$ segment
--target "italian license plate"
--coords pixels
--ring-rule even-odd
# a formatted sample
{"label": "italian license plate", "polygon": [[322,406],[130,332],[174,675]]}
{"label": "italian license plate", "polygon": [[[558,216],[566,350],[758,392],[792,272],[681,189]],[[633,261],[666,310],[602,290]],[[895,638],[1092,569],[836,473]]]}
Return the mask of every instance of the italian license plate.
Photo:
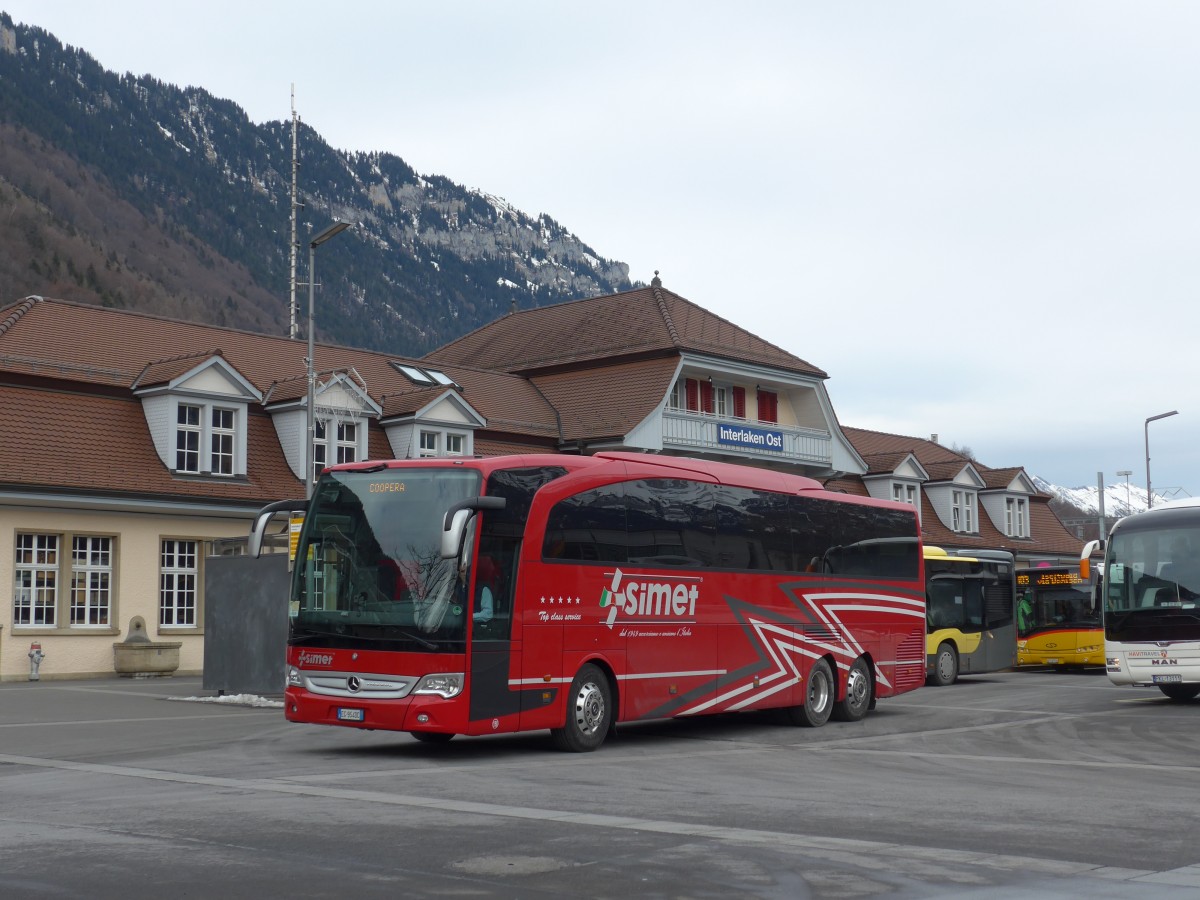
{"label": "italian license plate", "polygon": [[364,721],[364,710],[359,708],[337,708],[337,719],[341,721]]}
{"label": "italian license plate", "polygon": [[1178,683],[1182,682],[1182,674],[1156,674],[1152,676],[1153,684]]}

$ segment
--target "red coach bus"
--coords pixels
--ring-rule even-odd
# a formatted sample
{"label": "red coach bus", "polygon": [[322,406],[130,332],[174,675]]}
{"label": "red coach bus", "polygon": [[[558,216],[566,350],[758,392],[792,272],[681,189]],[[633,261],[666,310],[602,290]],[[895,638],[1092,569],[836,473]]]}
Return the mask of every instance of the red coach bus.
{"label": "red coach bus", "polygon": [[[431,459],[349,464],[326,469],[315,488],[298,541],[291,588],[285,711],[289,721],[405,731],[428,743],[472,735],[548,729],[560,749],[585,752],[600,746],[613,723],[781,707],[794,724],[820,726],[831,717],[860,720],[878,699],[917,688],[925,679],[925,594],[917,520],[910,505],[827,492],[814,480],[738,465],[626,453],[601,453],[594,456],[516,456],[479,459]],[[256,555],[271,515],[306,504],[286,501],[263,508],[251,533],[251,553]]]}

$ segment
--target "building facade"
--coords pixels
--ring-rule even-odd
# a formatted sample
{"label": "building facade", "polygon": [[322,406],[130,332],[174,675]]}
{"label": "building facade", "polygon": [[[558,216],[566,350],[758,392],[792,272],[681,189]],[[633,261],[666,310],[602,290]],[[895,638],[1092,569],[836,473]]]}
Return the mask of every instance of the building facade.
{"label": "building facade", "polygon": [[[27,679],[34,644],[45,654],[39,677],[64,678],[113,674],[115,646],[142,630],[153,643],[178,646],[180,673],[197,673],[203,665],[205,558],[226,540],[244,537],[253,514],[266,502],[304,496],[309,453],[308,366],[303,342],[32,296],[0,310],[0,403],[9,414],[0,446],[0,584],[12,587],[0,604],[0,680]],[[840,426],[820,369],[665,289],[656,278],[649,288],[510,314],[420,359],[318,344],[314,364],[311,458],[317,466],[373,458],[629,450],[735,461],[820,478],[829,488],[904,500],[918,505],[926,541],[955,547],[1006,546],[1028,560],[1067,557],[1079,549],[1021,469],[991,469],[925,441]]]}

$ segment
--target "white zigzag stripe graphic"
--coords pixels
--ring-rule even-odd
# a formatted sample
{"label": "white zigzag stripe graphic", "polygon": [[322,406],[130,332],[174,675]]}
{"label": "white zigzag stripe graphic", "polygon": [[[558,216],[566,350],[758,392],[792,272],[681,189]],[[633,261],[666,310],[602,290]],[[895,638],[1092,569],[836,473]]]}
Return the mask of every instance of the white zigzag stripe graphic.
{"label": "white zigzag stripe graphic", "polygon": [[[838,614],[848,611],[869,612],[926,619],[923,601],[871,593],[838,591],[799,595],[815,617],[835,634],[841,635],[845,643],[833,643],[806,636],[794,627],[780,625],[753,618],[747,620],[757,638],[759,644],[774,664],[775,670],[766,675],[731,688],[715,697],[683,711],[677,715],[693,715],[727,703],[730,711],[743,709],[765,698],[796,685],[803,681],[797,657],[815,658],[832,653],[839,668],[845,670],[864,652],[862,645]],[[891,683],[877,663],[874,670],[877,681],[890,687]]]}

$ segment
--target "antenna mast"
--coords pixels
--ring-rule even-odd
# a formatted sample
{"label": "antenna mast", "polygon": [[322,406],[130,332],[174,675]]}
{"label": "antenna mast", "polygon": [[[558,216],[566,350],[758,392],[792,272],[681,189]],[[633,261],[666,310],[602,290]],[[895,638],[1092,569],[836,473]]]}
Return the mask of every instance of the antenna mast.
{"label": "antenna mast", "polygon": [[298,147],[297,128],[298,118],[296,113],[294,83],[291,87],[292,137],[292,172],[290,198],[290,314],[289,337],[294,340],[298,337],[297,310],[297,259],[298,253],[297,230],[297,211],[300,206],[297,201],[298,164]]}

